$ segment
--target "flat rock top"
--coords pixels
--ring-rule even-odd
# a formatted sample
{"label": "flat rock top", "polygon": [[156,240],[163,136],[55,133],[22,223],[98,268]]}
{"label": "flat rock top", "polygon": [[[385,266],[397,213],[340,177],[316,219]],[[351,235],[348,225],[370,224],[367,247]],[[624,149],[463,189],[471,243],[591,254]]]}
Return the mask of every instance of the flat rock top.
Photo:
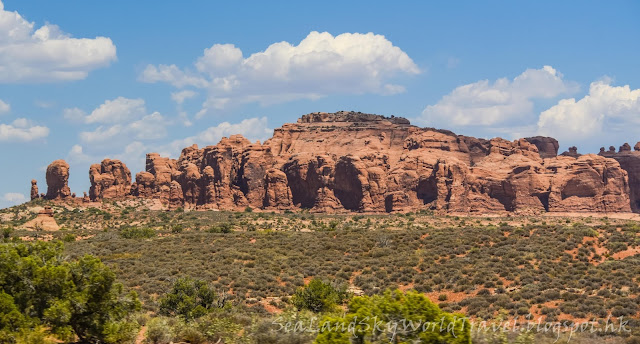
{"label": "flat rock top", "polygon": [[369,114],[359,112],[345,111],[341,111],[334,113],[330,113],[320,112],[303,115],[297,122],[301,124],[304,123],[338,123],[342,122],[355,123],[362,123],[381,122],[386,121],[398,125],[410,125],[410,121],[405,118],[392,116],[390,117],[386,117],[381,115]]}

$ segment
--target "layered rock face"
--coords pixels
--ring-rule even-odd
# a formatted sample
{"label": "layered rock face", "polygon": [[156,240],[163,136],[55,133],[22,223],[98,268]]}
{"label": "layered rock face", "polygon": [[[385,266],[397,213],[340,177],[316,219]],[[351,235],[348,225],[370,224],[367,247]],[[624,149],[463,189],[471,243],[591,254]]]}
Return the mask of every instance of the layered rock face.
{"label": "layered rock face", "polygon": [[274,131],[273,137],[263,143],[253,143],[239,135],[223,138],[217,145],[200,148],[195,145],[185,148],[178,159],[165,158],[153,153],[147,155],[145,171],[137,174],[127,197],[128,170],[118,161],[110,160],[91,167],[92,198],[112,198],[133,197],[156,198],[170,207],[237,210],[247,207],[279,210],[304,208],[317,212],[388,212],[430,209],[453,212],[569,212],[574,211],[597,212],[617,212],[630,211],[630,192],[627,173],[615,159],[590,154],[580,155],[573,149],[563,156],[557,156],[558,141],[547,137],[534,137],[512,141],[496,138],[489,140],[457,135],[449,131],[412,126],[407,119],[351,112],[315,113],[302,116],[297,123],[286,124]]}
{"label": "layered rock face", "polygon": [[615,151],[615,147],[611,146],[608,151],[605,151],[603,146],[600,150],[599,155],[610,158],[615,159],[626,172],[628,173],[629,179],[631,207],[634,212],[640,212],[640,141],[634,147],[634,151],[632,151],[630,146],[627,142],[620,147],[618,152]]}
{"label": "layered rock face", "polygon": [[49,165],[46,171],[46,180],[48,188],[47,191],[46,198],[51,200],[58,199],[64,199],[71,196],[70,188],[68,187],[69,171],[69,165],[63,160],[56,160]]}

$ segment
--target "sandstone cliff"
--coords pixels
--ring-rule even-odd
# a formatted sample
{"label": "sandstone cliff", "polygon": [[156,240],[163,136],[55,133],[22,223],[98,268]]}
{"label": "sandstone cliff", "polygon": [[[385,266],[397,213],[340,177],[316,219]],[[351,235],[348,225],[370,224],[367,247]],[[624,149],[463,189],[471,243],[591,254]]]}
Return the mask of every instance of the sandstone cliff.
{"label": "sandstone cliff", "polygon": [[302,116],[297,123],[287,124],[275,130],[273,137],[263,143],[253,143],[239,135],[223,138],[217,145],[200,148],[196,145],[184,149],[178,159],[165,158],[153,153],[147,155],[146,170],[136,174],[134,184],[126,166],[117,160],[106,160],[91,167],[91,199],[115,199],[129,197],[156,198],[170,207],[182,207],[198,209],[243,209],[247,207],[279,210],[301,208],[319,212],[363,211],[368,212],[386,212],[428,209],[457,212],[554,212],[577,211],[616,212],[629,211],[634,194],[629,188],[627,172],[616,159],[590,154],[581,155],[573,148],[562,156],[557,156],[558,141],[547,137],[534,137],[512,141],[496,138],[489,140],[457,135],[449,131],[412,126],[407,119],[351,112],[315,113]]}
{"label": "sandstone cliff", "polygon": [[609,151],[605,151],[603,146],[600,150],[599,155],[609,158],[612,158],[619,162],[620,166],[628,173],[629,179],[630,193],[631,207],[634,212],[640,212],[640,141],[634,147],[634,151],[631,151],[631,146],[627,143],[623,144],[619,149],[620,150],[616,154],[615,147],[611,146],[609,147]]}

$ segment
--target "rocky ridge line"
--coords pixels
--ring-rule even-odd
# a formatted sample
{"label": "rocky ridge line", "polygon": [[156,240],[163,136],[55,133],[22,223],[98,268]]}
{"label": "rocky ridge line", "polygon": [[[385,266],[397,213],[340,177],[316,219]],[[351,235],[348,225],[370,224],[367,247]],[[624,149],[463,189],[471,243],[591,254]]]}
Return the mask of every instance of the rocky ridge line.
{"label": "rocky ridge line", "polygon": [[[263,143],[253,143],[240,135],[225,137],[217,145],[200,148],[196,145],[185,148],[178,159],[170,159],[154,153],[147,154],[145,171],[136,174],[133,182],[129,170],[121,161],[108,159],[90,167],[91,190],[85,201],[106,199],[150,198],[159,200],[169,208],[241,210],[247,207],[272,210],[307,209],[317,212],[389,212],[428,209],[453,212],[612,212],[626,212],[639,207],[633,204],[640,178],[639,152],[625,151],[610,157],[608,153],[580,155],[575,149],[557,156],[558,142],[552,138],[539,136],[510,141],[498,138],[488,140],[455,134],[449,131],[412,126],[406,118],[341,111],[337,113],[314,113],[302,116],[296,123],[286,124],[274,131],[274,136]],[[48,199],[64,199],[70,197],[66,183],[68,179],[68,166],[56,161],[47,169]]]}

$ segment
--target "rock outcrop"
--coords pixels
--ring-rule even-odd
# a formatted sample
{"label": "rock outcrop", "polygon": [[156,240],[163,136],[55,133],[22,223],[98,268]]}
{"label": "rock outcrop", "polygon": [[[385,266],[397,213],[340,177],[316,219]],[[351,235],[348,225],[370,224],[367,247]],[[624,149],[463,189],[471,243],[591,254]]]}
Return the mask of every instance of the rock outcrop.
{"label": "rock outcrop", "polygon": [[54,215],[52,208],[47,206],[40,210],[36,218],[29,221],[22,225],[20,228],[32,231],[56,231],[61,229],[55,220]]}
{"label": "rock outcrop", "polygon": [[537,136],[525,138],[526,141],[533,144],[537,147],[539,153],[542,158],[552,158],[557,156],[559,147],[559,144],[557,140],[550,137]]}
{"label": "rock outcrop", "polygon": [[69,171],[69,165],[63,160],[56,160],[47,167],[46,173],[47,191],[46,198],[52,200],[69,198],[71,194],[70,188],[68,187]]}
{"label": "rock outcrop", "polygon": [[[117,160],[107,160],[91,167],[92,190],[89,197],[111,199],[132,197],[155,198],[170,208],[242,210],[246,207],[275,210],[306,209],[316,212],[388,212],[433,209],[438,211],[479,213],[508,211],[525,213],[554,212],[629,212],[634,199],[634,178],[640,179],[640,163],[632,178],[620,160],[591,154],[581,155],[574,146],[558,157],[558,141],[547,137],[533,137],[512,141],[496,138],[489,140],[454,134],[450,131],[417,127],[400,117],[389,117],[353,112],[315,113],[302,116],[297,123],[286,124],[274,130],[273,137],[263,143],[250,141],[239,135],[223,138],[217,145],[200,148],[196,145],[185,148],[178,159],[165,158],[155,153],[147,154],[145,171],[137,174],[131,186],[130,172]],[[624,148],[622,155],[640,154]]]}
{"label": "rock outcrop", "polygon": [[606,153],[603,148],[599,154],[600,156],[615,159],[628,174],[629,178],[630,195],[631,207],[634,212],[640,212],[640,141],[634,147],[634,151],[631,151],[629,143],[624,143],[616,154],[615,147],[611,146],[611,149]]}
{"label": "rock outcrop", "polygon": [[95,164],[91,165],[89,172],[91,186],[89,192],[89,198],[93,201],[104,199],[112,199],[123,198],[131,194],[131,173],[124,163],[119,160],[104,159],[101,164]]}
{"label": "rock outcrop", "polygon": [[37,182],[35,179],[31,181],[30,199],[33,200],[40,198],[39,190],[38,189]]}

